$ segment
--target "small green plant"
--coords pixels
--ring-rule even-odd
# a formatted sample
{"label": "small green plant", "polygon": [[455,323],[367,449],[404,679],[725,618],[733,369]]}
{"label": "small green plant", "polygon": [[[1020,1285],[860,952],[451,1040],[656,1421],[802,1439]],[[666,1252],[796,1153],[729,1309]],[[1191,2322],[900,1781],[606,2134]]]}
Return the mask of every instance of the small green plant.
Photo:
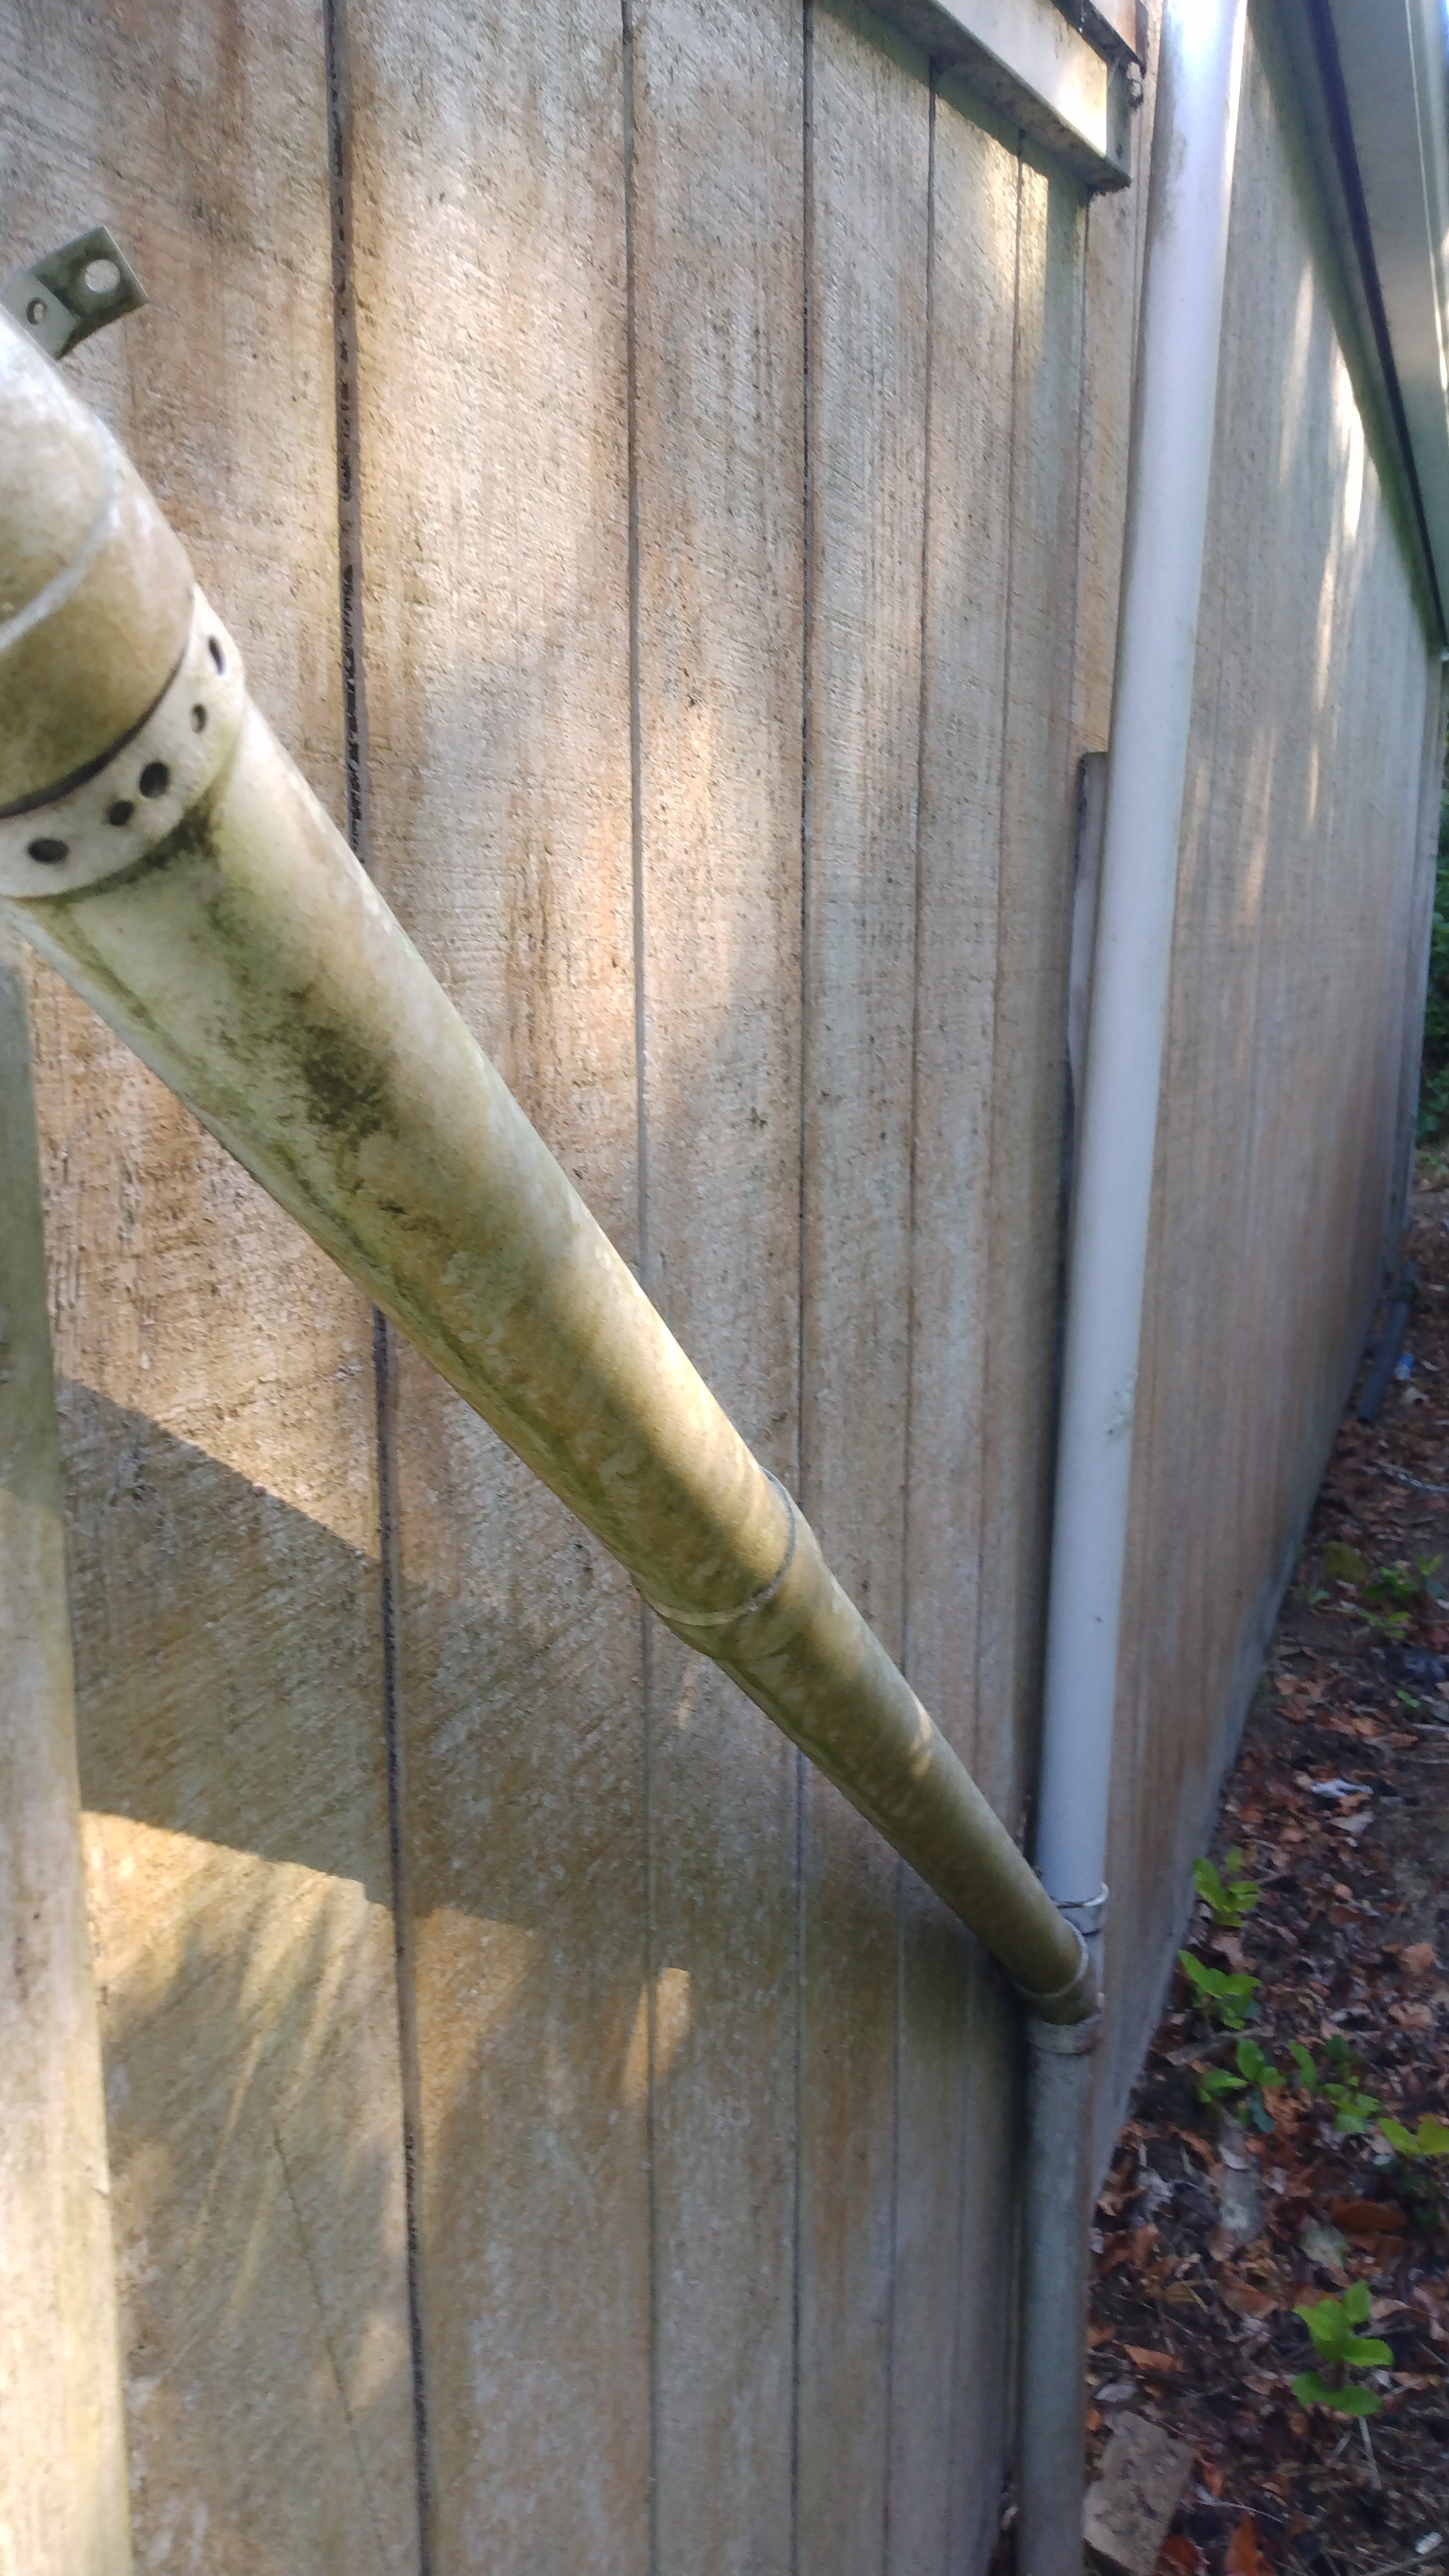
{"label": "small green plant", "polygon": [[1198,2076],[1195,2088],[1198,2101],[1208,2106],[1225,2102],[1228,2095],[1245,2090],[1245,2079],[1228,2069],[1207,2069]]}
{"label": "small green plant", "polygon": [[1417,1556],[1409,1566],[1401,1561],[1375,1568],[1364,1588],[1365,1599],[1409,1609],[1433,1599],[1435,1583],[1442,1561],[1439,1556]]}
{"label": "small green plant", "polygon": [[1296,2039],[1288,2044],[1303,2089],[1311,2095],[1320,2093],[1334,2112],[1334,2128],[1345,2136],[1366,2134],[1382,2106],[1378,2098],[1360,2088],[1361,2068],[1344,2041],[1337,2036],[1329,2041],[1325,2051],[1326,2071],[1321,2074],[1309,2049]]}
{"label": "small green plant", "polygon": [[1227,2030],[1242,2030],[1256,2007],[1253,2001],[1261,1981],[1246,1972],[1226,1972],[1212,1968],[1187,1951],[1180,1951],[1179,1960],[1194,1991],[1194,2000],[1205,2015]]}
{"label": "small green plant", "polygon": [[1449,2157],[1449,2124],[1434,2114],[1425,2114],[1420,2118],[1416,2130],[1411,2131],[1403,2124],[1391,2118],[1381,2119],[1378,2123],[1379,2132],[1396,2154],[1406,2161],[1419,2162]]}
{"label": "small green plant", "polygon": [[1412,1627],[1412,1612],[1407,1609],[1381,1609],[1365,1606],[1361,1610],[1361,1615],[1370,1631],[1383,1639],[1387,1645],[1402,1646],[1407,1641]]}
{"label": "small green plant", "polygon": [[[1236,2117],[1240,2112],[1265,2134],[1270,2134],[1275,2126],[1264,2096],[1267,2091],[1283,2084],[1283,2077],[1255,2039],[1244,2037],[1238,2041],[1235,2054],[1237,2072],[1212,2068],[1199,2076],[1196,2087],[1198,2099],[1206,2105],[1220,2104]],[[1241,2105],[1230,2105],[1228,2097],[1239,2092],[1247,2097]]]}
{"label": "small green plant", "polygon": [[1267,2056],[1257,2041],[1250,2037],[1238,2041],[1235,2055],[1240,2074],[1248,2088],[1244,2107],[1248,2118],[1265,2135],[1273,2133],[1274,2121],[1265,2099],[1268,2091],[1282,2086],[1284,2080],[1278,2068]]}
{"label": "small green plant", "polygon": [[1210,1858],[1204,1857],[1196,1862],[1192,1873],[1195,1890],[1208,1907],[1215,1925],[1231,1930],[1238,1930],[1257,1906],[1261,1893],[1261,1885],[1239,1874],[1243,1856],[1242,1851],[1236,1848],[1225,1854],[1222,1873]]}
{"label": "small green plant", "polygon": [[1369,1573],[1361,1588],[1360,1609],[1368,1626],[1392,1644],[1402,1644],[1410,1631],[1415,1613],[1436,1601],[1435,1585],[1442,1559],[1420,1555],[1410,1564],[1400,1561],[1379,1566]]}
{"label": "small green plant", "polygon": [[1339,2298],[1327,2297],[1317,2303],[1300,2305],[1295,2312],[1308,2330],[1320,2367],[1296,2375],[1292,2391],[1302,2405],[1317,2404],[1347,2416],[1366,2416],[1379,2412],[1383,2403],[1377,2392],[1352,2378],[1350,2372],[1393,2364],[1392,2349],[1379,2338],[1362,2336],[1357,2330],[1370,2318],[1371,2302],[1368,2284],[1359,2280]]}

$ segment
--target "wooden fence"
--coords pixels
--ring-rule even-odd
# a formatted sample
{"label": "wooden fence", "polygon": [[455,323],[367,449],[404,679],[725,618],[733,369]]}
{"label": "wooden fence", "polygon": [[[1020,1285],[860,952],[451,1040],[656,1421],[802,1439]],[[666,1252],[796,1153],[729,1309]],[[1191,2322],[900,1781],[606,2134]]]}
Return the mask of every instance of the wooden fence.
{"label": "wooden fence", "polygon": [[[105,217],[150,286],[150,311],[70,361],[182,528],[268,712],[537,1123],[1014,1829],[1028,1821],[1039,1671],[1061,1235],[1065,1027],[1077,761],[1108,741],[1143,189],[1097,202],[849,0],[607,0],[330,0],[0,0],[28,78],[0,100],[4,239],[17,260]],[[86,1860],[106,2073],[138,2568],[229,2576],[926,2575],[982,2566],[997,2527],[1007,2426],[1020,2068],[1010,2009],[967,1938],[722,1679],[649,1622],[619,1572],[68,994],[37,969],[32,998],[68,1510]],[[1141,1425],[1117,1805],[1111,2125],[1160,1993],[1195,1851],[1378,1283],[1401,1156],[1431,669],[1401,509],[1269,23],[1254,25],[1245,92]]]}

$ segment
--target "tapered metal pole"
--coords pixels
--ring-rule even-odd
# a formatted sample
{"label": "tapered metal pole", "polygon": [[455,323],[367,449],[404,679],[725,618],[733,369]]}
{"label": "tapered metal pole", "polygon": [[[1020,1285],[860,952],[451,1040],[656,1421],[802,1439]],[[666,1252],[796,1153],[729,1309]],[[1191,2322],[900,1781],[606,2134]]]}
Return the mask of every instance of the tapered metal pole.
{"label": "tapered metal pole", "polygon": [[0,612],[0,896],[18,927],[614,1553],[673,1632],[718,1662],[873,1822],[956,1914],[982,1935],[1039,2013],[1066,2021],[1092,2011],[1096,1987],[1082,1944],[823,1560],[813,1533],[786,1493],[754,1459],[247,697],[237,648],[191,582],[180,548],[105,429],[0,314]]}

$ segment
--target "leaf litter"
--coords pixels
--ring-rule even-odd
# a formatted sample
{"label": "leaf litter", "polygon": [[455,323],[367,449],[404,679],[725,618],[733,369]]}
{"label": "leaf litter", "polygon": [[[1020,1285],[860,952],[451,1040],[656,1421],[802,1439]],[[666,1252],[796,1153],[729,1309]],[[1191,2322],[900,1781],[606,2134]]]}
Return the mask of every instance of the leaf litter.
{"label": "leaf litter", "polygon": [[[1164,2549],[1158,2576],[1379,2576],[1402,2569],[1449,2576],[1449,1808],[1449,1190],[1420,1194],[1408,1243],[1419,1273],[1408,1337],[1414,1369],[1393,1381],[1376,1422],[1343,1421],[1230,1778],[1179,1966],[1095,2214],[1088,2423],[1093,2471],[1124,2405],[1193,2446],[1196,2468]],[[1306,2404],[1294,2381],[1324,2392]]]}

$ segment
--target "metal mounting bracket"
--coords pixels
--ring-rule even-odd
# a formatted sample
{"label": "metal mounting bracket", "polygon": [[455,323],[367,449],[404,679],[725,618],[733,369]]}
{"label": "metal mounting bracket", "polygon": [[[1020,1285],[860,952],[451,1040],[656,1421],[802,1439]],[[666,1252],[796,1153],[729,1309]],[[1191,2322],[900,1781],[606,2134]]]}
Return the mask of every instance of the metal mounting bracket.
{"label": "metal mounting bracket", "polygon": [[98,225],[31,264],[14,271],[0,287],[0,302],[52,358],[60,359],[96,331],[144,306],[150,300],[107,226]]}

